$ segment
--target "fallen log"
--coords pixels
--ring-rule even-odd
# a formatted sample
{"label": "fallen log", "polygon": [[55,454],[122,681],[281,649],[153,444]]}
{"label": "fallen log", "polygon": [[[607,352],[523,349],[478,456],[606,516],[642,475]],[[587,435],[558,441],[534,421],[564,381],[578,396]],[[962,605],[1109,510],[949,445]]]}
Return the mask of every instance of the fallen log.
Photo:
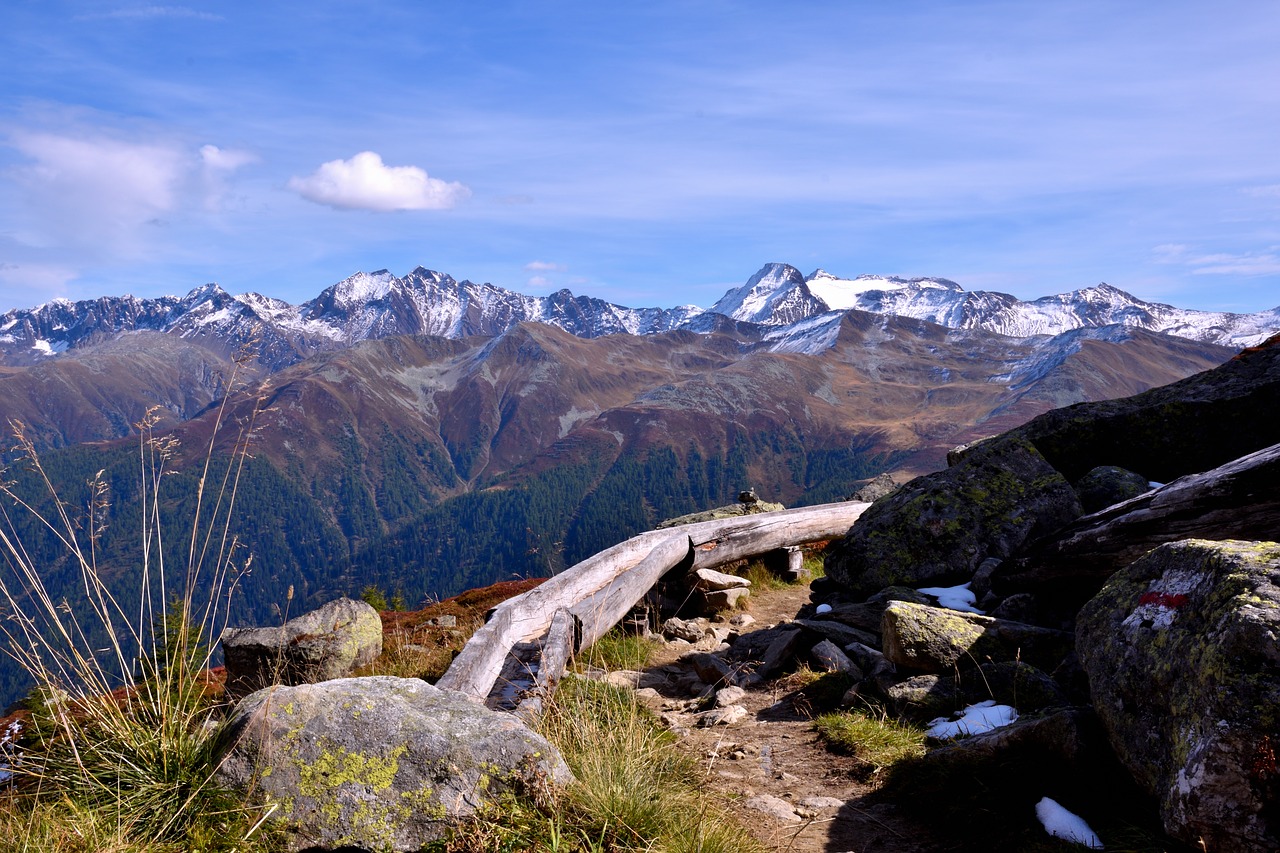
{"label": "fallen log", "polygon": [[580,562],[533,589],[500,604],[460,652],[436,686],[461,691],[481,701],[487,698],[513,645],[541,637],[548,629],[555,611],[566,608],[578,621],[581,633],[577,651],[590,645],[610,630],[641,599],[663,575],[675,568],[709,568],[762,554],[778,548],[804,544],[844,535],[870,503],[844,502],[697,523],[640,534]]}
{"label": "fallen log", "polygon": [[1253,453],[1206,472],[1185,476],[1143,495],[1080,518],[1055,533],[1036,542],[1000,567],[992,578],[992,589],[1001,596],[1024,591],[1051,592],[1075,599],[1092,597],[1109,576],[1163,543],[1187,539],[1223,539],[1273,540],[1280,535],[1280,443]]}

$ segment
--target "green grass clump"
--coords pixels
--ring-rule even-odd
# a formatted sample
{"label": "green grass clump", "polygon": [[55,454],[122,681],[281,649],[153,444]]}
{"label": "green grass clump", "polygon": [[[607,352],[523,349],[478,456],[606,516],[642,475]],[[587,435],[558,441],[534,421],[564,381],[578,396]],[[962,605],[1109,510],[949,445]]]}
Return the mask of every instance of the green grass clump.
{"label": "green grass clump", "polygon": [[560,750],[577,781],[559,794],[557,802],[538,804],[522,798],[487,810],[436,848],[443,853],[515,851],[664,851],[668,853],[763,853],[764,848],[707,797],[696,761],[681,751],[674,736],[648,711],[638,704],[631,691],[584,679],[570,678],[562,681],[544,713],[538,728]]}
{"label": "green grass clump", "polygon": [[814,720],[814,728],[831,749],[854,756],[873,773],[894,765],[906,759],[922,756],[925,752],[925,736],[923,731],[911,725],[882,716],[853,711],[825,714]]}
{"label": "green grass clump", "polygon": [[584,651],[579,662],[586,666],[610,670],[639,670],[646,667],[658,646],[657,642],[649,638],[624,632],[618,628],[614,628]]}
{"label": "green grass clump", "polygon": [[[30,499],[0,475],[0,491],[9,506],[0,516],[0,601],[9,617],[0,625],[11,655],[35,682],[16,747],[6,757],[13,784],[0,808],[0,850],[241,851],[260,849],[261,835],[252,843],[257,815],[215,780],[221,748],[220,714],[207,673],[212,647],[221,631],[237,572],[248,568],[229,529],[245,451],[217,471],[211,439],[190,528],[174,542],[162,539],[161,486],[178,446],[173,437],[152,435],[153,417],[138,425],[143,514],[136,551],[142,577],[134,589],[123,589],[98,562],[97,542],[107,523],[110,493],[102,472],[89,481],[88,504],[78,509],[61,500],[20,424],[13,424],[19,462],[47,494]],[[50,594],[44,583],[44,564],[23,539],[13,516],[26,512],[59,542],[71,572],[77,572],[82,598],[74,605]],[[246,449],[252,419],[232,439]]]}

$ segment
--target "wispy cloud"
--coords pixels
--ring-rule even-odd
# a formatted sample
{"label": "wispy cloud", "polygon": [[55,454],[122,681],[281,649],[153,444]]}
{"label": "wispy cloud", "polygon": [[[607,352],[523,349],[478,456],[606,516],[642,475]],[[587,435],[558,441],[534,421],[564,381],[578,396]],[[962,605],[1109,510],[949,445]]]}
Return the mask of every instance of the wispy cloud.
{"label": "wispy cloud", "polygon": [[1153,261],[1160,264],[1176,264],[1186,267],[1194,275],[1262,276],[1280,274],[1280,247],[1270,246],[1260,251],[1240,253],[1194,253],[1189,246],[1181,244],[1164,244],[1153,248]]}
{"label": "wispy cloud", "polygon": [[340,209],[386,212],[404,210],[448,209],[465,200],[472,192],[463,184],[430,177],[424,169],[414,166],[387,166],[376,152],[364,151],[347,160],[335,160],[324,163],[311,176],[291,178],[287,187],[310,201]]}
{"label": "wispy cloud", "polygon": [[141,143],[103,137],[20,132],[11,136],[11,145],[32,161],[15,169],[15,177],[28,196],[28,208],[40,232],[34,241],[54,244],[122,248],[132,243],[137,229],[176,209],[179,187],[187,174],[191,158],[178,147],[161,143]]}
{"label": "wispy cloud", "polygon": [[212,144],[206,144],[200,148],[204,188],[204,206],[206,210],[216,212],[222,209],[228,188],[228,178],[236,171],[259,160],[256,155],[248,151],[233,149],[224,149]]}
{"label": "wispy cloud", "polygon": [[185,18],[206,21],[224,21],[223,16],[187,7],[155,5],[124,7],[100,13],[89,13],[75,16],[74,20],[83,21],[93,20],[130,19]]}
{"label": "wispy cloud", "polygon": [[567,270],[567,266],[563,264],[536,260],[525,264],[524,270],[530,272],[562,272]]}

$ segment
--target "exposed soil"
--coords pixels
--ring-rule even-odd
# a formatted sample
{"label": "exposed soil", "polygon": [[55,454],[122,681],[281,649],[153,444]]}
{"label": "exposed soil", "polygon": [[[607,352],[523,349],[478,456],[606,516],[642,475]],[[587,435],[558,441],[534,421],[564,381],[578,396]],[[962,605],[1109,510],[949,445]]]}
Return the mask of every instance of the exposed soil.
{"label": "exposed soil", "polygon": [[[831,853],[889,851],[896,853],[937,853],[947,848],[928,829],[909,819],[895,805],[874,798],[878,783],[855,758],[831,753],[813,730],[810,704],[794,682],[784,678],[754,687],[737,703],[749,710],[749,718],[730,726],[703,728],[676,726],[683,743],[705,767],[707,788],[726,797],[755,837],[772,849],[797,853]],[[793,618],[810,597],[807,584],[773,591],[756,591],[749,612],[757,621],[752,630]],[[667,645],[656,656],[650,672],[670,673],[675,660],[690,650]],[[747,804],[763,796],[777,798],[781,816],[773,816]]]}

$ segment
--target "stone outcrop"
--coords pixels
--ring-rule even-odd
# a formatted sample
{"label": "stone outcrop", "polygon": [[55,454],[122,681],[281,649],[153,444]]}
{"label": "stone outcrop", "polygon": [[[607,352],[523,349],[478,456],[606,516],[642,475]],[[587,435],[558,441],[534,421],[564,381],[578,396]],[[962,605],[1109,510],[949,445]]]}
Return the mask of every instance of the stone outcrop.
{"label": "stone outcrop", "polygon": [[383,627],[378,612],[368,604],[347,598],[340,598],[275,628],[227,628],[221,637],[226,666],[226,690],[232,697],[242,697],[271,684],[292,685],[314,683],[347,676],[357,668],[372,663],[382,651]]}
{"label": "stone outcrop", "polygon": [[1090,470],[1074,485],[1085,513],[1092,513],[1150,491],[1151,487],[1146,477],[1132,471],[1112,465],[1101,465]]}
{"label": "stone outcrop", "polygon": [[970,579],[984,559],[1008,557],[1025,542],[1067,524],[1083,512],[1077,496],[1065,478],[1050,466],[1030,442],[1016,437],[1002,437],[979,444],[954,467],[910,482],[868,508],[845,538],[829,547],[825,561],[826,574],[854,595],[863,597],[892,584],[921,585],[959,583]]}
{"label": "stone outcrop", "polygon": [[1189,541],[1165,544],[1116,574],[1079,615],[1076,644],[1097,710],[1118,756],[1139,783],[1158,800],[1166,831],[1195,847],[1202,840],[1207,849],[1258,852],[1280,850],[1280,778],[1274,756],[1280,737],[1280,544],[1231,541]]}
{"label": "stone outcrop", "polygon": [[253,693],[238,705],[228,723],[230,747],[219,772],[219,782],[246,794],[252,804],[277,804],[272,820],[286,828],[289,850],[343,850],[416,851],[442,836],[449,827],[503,791],[568,783],[573,777],[554,747],[513,716],[489,710],[462,695],[438,689],[422,681],[384,676],[335,680],[319,684],[271,688]]}
{"label": "stone outcrop", "polygon": [[779,511],[785,508],[783,504],[756,500],[758,501],[750,503],[738,503],[664,520],[656,525],[654,529],[663,529],[690,524],[767,512]]}
{"label": "stone outcrop", "polygon": [[915,670],[937,673],[949,671],[957,665],[975,667],[989,659],[996,661],[1024,660],[1050,670],[1061,663],[1071,649],[1071,636],[1065,632],[974,614],[904,602],[894,601],[884,611],[882,630],[884,655],[893,664]]}

